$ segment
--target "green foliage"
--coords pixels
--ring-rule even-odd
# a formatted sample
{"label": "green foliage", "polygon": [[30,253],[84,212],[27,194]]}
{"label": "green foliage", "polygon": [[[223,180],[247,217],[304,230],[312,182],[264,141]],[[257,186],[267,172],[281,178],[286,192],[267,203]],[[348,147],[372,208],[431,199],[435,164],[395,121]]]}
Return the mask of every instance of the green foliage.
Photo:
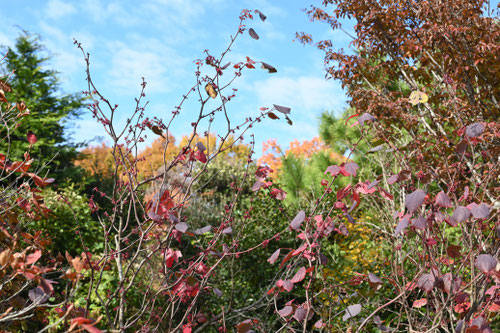
{"label": "green foliage", "polygon": [[[37,135],[38,141],[31,149],[31,156],[45,163],[50,162],[48,167],[51,176],[55,178],[58,183],[67,182],[68,178],[76,180],[81,172],[71,164],[77,155],[77,145],[71,142],[67,132],[67,127],[71,119],[78,117],[84,105],[84,100],[79,94],[62,94],[59,84],[57,71],[46,69],[50,57],[44,56],[44,47],[40,44],[37,36],[26,34],[18,37],[14,49],[8,48],[0,71],[1,75],[11,75],[9,82],[13,91],[9,96],[12,101],[24,101],[29,109],[30,114],[21,118],[15,135],[11,135],[9,139],[0,142],[0,151],[8,153],[11,159],[21,159],[29,144],[25,137],[29,130]],[[2,137],[6,136],[5,128],[1,128],[0,133]]]}
{"label": "green foliage", "polygon": [[87,247],[90,252],[102,250],[103,243],[101,231],[99,223],[92,218],[87,199],[76,191],[73,185],[71,185],[58,191],[48,188],[44,189],[42,194],[45,199],[45,203],[50,212],[47,218],[43,218],[39,220],[32,220],[27,225],[28,230],[36,231],[41,230],[50,236],[53,243],[47,247],[55,253],[59,252],[63,254],[67,251],[73,256],[79,255],[84,251],[83,244]]}

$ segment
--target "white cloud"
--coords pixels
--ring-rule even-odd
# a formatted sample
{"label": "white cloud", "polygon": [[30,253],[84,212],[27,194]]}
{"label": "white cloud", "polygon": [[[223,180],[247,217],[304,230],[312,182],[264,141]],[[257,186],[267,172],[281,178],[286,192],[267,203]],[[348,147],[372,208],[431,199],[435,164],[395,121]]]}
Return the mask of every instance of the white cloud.
{"label": "white cloud", "polygon": [[58,0],[50,0],[45,9],[45,13],[47,18],[57,19],[62,17],[67,16],[76,12],[76,8],[71,4]]}
{"label": "white cloud", "polygon": [[187,74],[183,71],[187,66],[187,62],[173,49],[169,47],[157,39],[153,38],[146,39],[140,36],[131,36],[126,43],[120,41],[110,42],[107,47],[113,54],[111,61],[111,66],[107,75],[113,88],[119,90],[123,93],[128,94],[125,90],[131,90],[135,93],[139,87],[143,76],[147,82],[147,93],[164,92],[168,92],[179,83],[181,77]]}
{"label": "white cloud", "polygon": [[297,112],[308,112],[312,111],[319,112],[325,109],[339,108],[344,102],[344,94],[338,85],[331,81],[327,81],[321,78],[310,76],[300,76],[298,77],[274,77],[263,81],[259,81],[254,84],[254,90],[261,105],[269,105],[276,104],[290,107]]}

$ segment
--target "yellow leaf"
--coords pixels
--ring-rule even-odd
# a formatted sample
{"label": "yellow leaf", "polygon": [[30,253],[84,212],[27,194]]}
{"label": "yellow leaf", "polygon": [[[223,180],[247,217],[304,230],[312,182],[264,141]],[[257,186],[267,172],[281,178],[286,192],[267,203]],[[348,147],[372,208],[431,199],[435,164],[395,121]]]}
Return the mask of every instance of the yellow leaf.
{"label": "yellow leaf", "polygon": [[213,85],[214,84],[208,83],[207,84],[205,87],[205,89],[207,93],[210,97],[215,99],[217,97],[217,93]]}
{"label": "yellow leaf", "polygon": [[426,103],[428,100],[428,96],[423,92],[418,91],[414,91],[410,94],[409,101],[412,105],[416,105],[420,103]]}

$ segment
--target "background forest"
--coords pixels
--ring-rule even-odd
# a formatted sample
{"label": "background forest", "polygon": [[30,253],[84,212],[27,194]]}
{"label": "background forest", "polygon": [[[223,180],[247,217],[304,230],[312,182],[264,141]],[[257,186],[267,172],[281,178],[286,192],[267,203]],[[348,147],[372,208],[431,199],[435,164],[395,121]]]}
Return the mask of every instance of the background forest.
{"label": "background forest", "polygon": [[[340,81],[348,97],[348,106],[341,114],[325,111],[319,116],[319,137],[306,141],[295,140],[283,148],[271,136],[259,152],[251,130],[265,120],[289,125],[293,131],[294,110],[278,104],[265,105],[241,122],[233,118],[237,79],[255,70],[262,75],[280,75],[279,66],[246,56],[236,63],[225,60],[233,45],[245,37],[260,41],[252,22],[269,19],[260,10],[244,10],[225,50],[207,51],[196,60],[193,87],[187,87],[177,107],[164,119],[148,117],[147,77],[124,126],[115,120],[118,106],[104,96],[92,75],[92,63],[84,45],[75,40],[75,47],[82,51],[88,85],[82,93],[62,94],[57,72],[48,68],[39,37],[25,32],[17,38],[15,47],[7,49],[0,63],[0,331],[11,332],[315,332],[494,332],[500,329],[500,263],[499,178],[500,22],[497,9],[484,0],[402,1],[328,0],[305,11],[311,20],[325,23],[330,30],[343,29],[340,20],[348,17],[356,22],[351,42],[356,51],[353,55],[305,32],[298,32],[295,40],[324,53],[326,78]],[[68,134],[69,124],[88,111],[102,127],[107,143],[86,145]],[[192,132],[175,138],[173,125],[188,100],[198,103],[198,112],[192,115]],[[212,122],[221,120],[226,130],[214,132]],[[156,137],[149,145],[142,144],[148,135]]]}

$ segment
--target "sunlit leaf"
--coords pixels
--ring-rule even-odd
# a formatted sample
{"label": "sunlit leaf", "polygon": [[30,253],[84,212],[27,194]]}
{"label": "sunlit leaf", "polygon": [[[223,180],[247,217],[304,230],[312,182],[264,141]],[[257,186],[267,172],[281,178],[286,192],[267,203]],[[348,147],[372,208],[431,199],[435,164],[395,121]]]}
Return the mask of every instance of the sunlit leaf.
{"label": "sunlit leaf", "polygon": [[207,83],[205,87],[205,89],[207,93],[211,98],[215,99],[217,96],[217,91],[215,89],[213,84],[211,83]]}
{"label": "sunlit leaf", "polygon": [[413,303],[412,307],[415,308],[419,308],[427,304],[427,299],[425,298],[420,298],[422,299],[415,300]]}
{"label": "sunlit leaf", "polygon": [[425,103],[428,101],[428,97],[424,92],[418,91],[414,91],[410,94],[409,101],[412,105],[416,105],[420,103]]}

